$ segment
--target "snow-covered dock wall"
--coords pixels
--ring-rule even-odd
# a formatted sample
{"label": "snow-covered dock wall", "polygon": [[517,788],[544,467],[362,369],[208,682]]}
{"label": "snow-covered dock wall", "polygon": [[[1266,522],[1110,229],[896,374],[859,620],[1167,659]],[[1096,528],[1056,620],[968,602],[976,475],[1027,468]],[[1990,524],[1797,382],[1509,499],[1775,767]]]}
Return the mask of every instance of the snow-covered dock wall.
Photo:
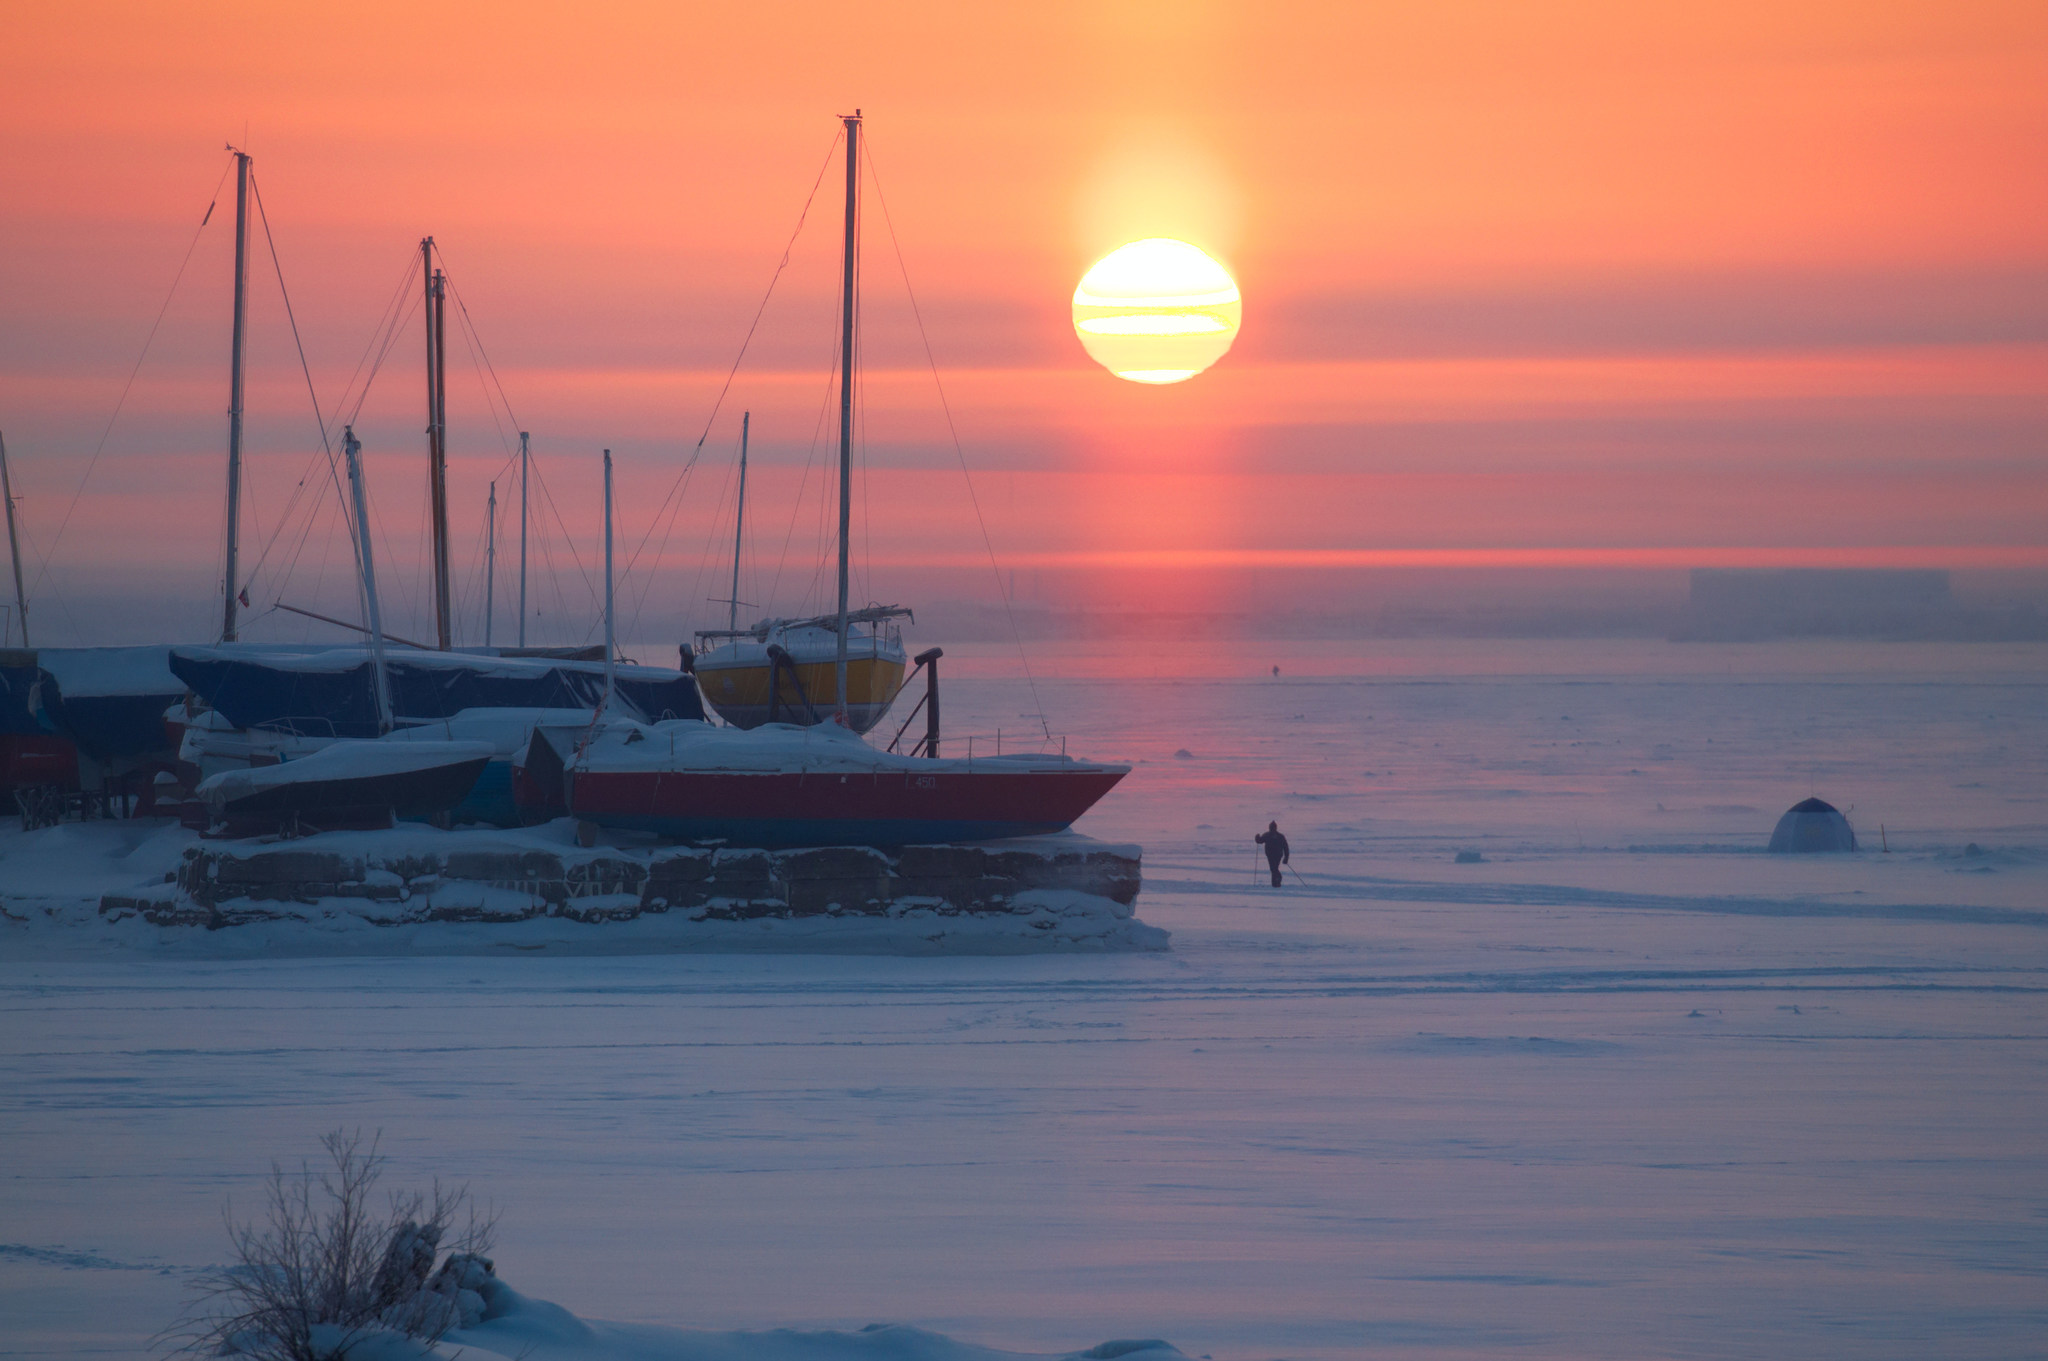
{"label": "snow-covered dock wall", "polygon": [[416,946],[433,954],[459,950],[466,937],[479,946],[609,951],[748,948],[886,952],[1164,949],[1168,934],[1136,919],[1133,908],[1141,885],[1141,850],[1069,835],[980,844],[786,850],[675,847],[582,849],[536,828],[533,832],[337,833],[270,845],[193,842],[161,884],[101,894],[97,912],[102,927],[151,926],[171,935],[245,937],[282,953],[352,951],[343,937],[377,954]]}

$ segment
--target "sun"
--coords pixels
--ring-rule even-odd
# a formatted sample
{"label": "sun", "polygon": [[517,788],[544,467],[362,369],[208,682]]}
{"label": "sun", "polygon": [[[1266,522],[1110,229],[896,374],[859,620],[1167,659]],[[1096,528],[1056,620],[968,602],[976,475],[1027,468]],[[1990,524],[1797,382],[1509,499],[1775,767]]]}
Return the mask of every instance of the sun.
{"label": "sun", "polygon": [[1230,349],[1240,325],[1241,303],[1238,288],[1222,265],[1200,248],[1172,238],[1149,238],[1127,243],[1095,263],[1083,277],[1072,298],[1075,330],[1088,354],[1119,378],[1145,384],[1171,384],[1186,380],[1209,368]]}

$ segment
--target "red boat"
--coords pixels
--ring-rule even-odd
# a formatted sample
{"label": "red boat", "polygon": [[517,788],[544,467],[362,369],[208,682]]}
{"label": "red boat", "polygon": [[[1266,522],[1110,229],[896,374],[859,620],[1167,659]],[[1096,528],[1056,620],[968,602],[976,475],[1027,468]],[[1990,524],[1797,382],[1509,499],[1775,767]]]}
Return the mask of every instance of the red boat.
{"label": "red boat", "polygon": [[595,732],[541,729],[515,775],[515,799],[531,820],[566,814],[600,825],[641,830],[687,841],[718,840],[749,846],[896,845],[995,839],[1049,833],[1067,828],[1121,780],[1130,767],[1033,754],[937,759],[902,756],[877,750],[834,723],[808,727],[775,724],[744,731],[682,720],[652,725],[613,721]]}
{"label": "red boat", "polygon": [[[1053,753],[941,758],[935,647],[916,659],[927,677],[925,754],[904,756],[867,745],[854,729],[886,709],[902,685],[867,693],[881,704],[867,717],[852,692],[852,627],[873,612],[849,610],[850,515],[856,367],[858,145],[862,122],[859,112],[844,118],[847,184],[841,302],[838,610],[807,623],[836,637],[831,696],[808,696],[797,686],[803,709],[831,707],[832,719],[804,726],[770,722],[741,730],[686,719],[652,723],[615,721],[578,729],[537,728],[512,783],[523,821],[566,815],[600,825],[636,829],[684,840],[719,840],[749,846],[883,846],[1020,837],[1064,830],[1114,787],[1130,767],[1077,760]],[[606,656],[614,656],[612,481],[607,451],[604,494]],[[767,646],[762,694],[771,718],[777,710],[784,666],[794,677],[799,663],[778,643]],[[814,684],[826,678],[822,654],[811,672]]]}

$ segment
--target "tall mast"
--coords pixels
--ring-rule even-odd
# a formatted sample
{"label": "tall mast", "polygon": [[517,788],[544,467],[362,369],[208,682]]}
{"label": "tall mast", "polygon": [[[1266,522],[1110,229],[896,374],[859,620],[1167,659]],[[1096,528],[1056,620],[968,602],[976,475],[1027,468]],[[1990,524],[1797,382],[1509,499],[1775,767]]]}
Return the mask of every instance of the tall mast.
{"label": "tall mast", "polygon": [[495,561],[496,490],[495,479],[490,485],[487,513],[486,617],[484,635],[484,643],[487,648],[492,645],[494,605]]}
{"label": "tall mast", "polygon": [[516,643],[523,649],[526,645],[527,586],[527,554],[529,433],[520,431],[520,523],[519,546],[519,620]]}
{"label": "tall mast", "polygon": [[380,733],[388,733],[393,727],[391,702],[383,648],[384,638],[372,555],[363,472],[360,457],[361,446],[351,427],[345,427],[344,449],[354,506],[362,589],[366,600],[373,667],[373,683]]}
{"label": "tall mast", "polygon": [[247,208],[251,157],[235,149],[237,165],[237,207],[234,266],[233,321],[231,359],[231,389],[226,507],[223,642],[236,642],[238,635],[237,613],[239,513],[244,395],[244,361],[246,318],[247,248]]}
{"label": "tall mast", "polygon": [[[0,498],[5,500],[7,527],[18,613],[24,649],[30,645],[27,624],[27,611],[14,504],[5,451],[4,435],[0,435]],[[0,635],[0,642],[4,642],[4,635]]]}
{"label": "tall mast", "polygon": [[855,115],[843,117],[846,137],[846,167],[841,350],[838,602],[835,718],[843,725],[847,723],[849,552],[851,498],[850,485],[855,349],[855,314],[857,258],[858,145],[861,114],[857,108]]}
{"label": "tall mast", "polygon": [[605,705],[608,711],[614,690],[616,649],[615,642],[613,562],[613,481],[611,452],[605,448],[603,455],[604,487],[605,581],[604,617],[605,621],[606,680]]}
{"label": "tall mast", "polygon": [[428,424],[430,467],[431,524],[437,647],[445,652],[452,644],[450,601],[445,437],[445,280],[441,271],[433,267],[434,243],[432,236],[422,239],[422,269],[425,287]]}
{"label": "tall mast", "polygon": [[729,620],[729,630],[736,631],[741,558],[750,412],[744,412],[743,416],[742,441],[739,460],[738,505],[736,512],[735,546]]}

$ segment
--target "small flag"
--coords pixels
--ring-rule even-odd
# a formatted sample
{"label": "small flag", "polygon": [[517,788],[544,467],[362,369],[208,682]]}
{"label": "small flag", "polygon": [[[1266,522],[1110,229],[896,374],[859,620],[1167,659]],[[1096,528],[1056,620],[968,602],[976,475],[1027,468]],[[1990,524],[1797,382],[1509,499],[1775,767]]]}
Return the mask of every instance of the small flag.
{"label": "small flag", "polygon": [[250,599],[246,587],[239,591],[237,597],[241,605],[246,608],[251,606]]}

